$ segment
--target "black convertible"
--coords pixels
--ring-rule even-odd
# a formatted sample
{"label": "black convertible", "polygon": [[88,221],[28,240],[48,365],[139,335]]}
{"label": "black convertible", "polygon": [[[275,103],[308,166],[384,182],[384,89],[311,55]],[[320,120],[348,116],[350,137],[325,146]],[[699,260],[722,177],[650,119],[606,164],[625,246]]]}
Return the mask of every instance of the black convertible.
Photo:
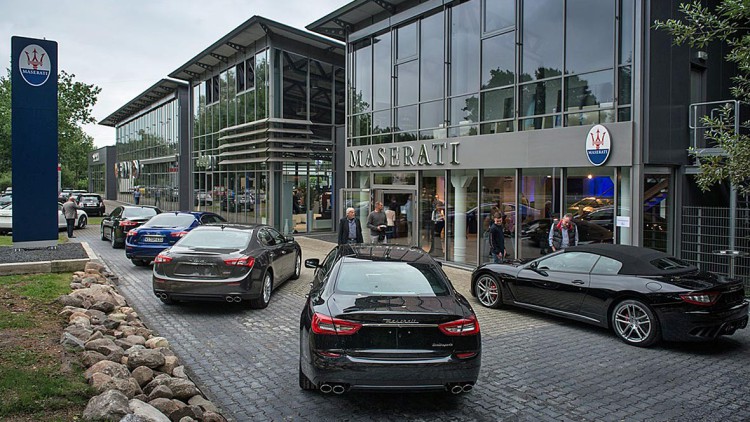
{"label": "black convertible", "polygon": [[731,335],[738,329],[745,328],[748,321],[748,307],[742,281],[702,271],[697,268],[669,255],[646,248],[622,245],[597,244],[569,248],[519,266],[511,265],[488,264],[478,267],[472,274],[471,292],[483,306],[495,308],[510,304],[565,317],[612,329],[626,344],[647,347],[661,340],[680,341],[710,340],[722,335]]}

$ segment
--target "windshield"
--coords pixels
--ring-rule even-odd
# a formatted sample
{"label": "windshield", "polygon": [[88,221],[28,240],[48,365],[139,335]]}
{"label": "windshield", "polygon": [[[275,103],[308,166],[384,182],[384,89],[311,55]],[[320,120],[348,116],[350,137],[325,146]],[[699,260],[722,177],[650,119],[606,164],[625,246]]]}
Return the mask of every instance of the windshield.
{"label": "windshield", "polygon": [[157,214],[156,210],[153,208],[126,208],[123,213],[123,217],[129,218],[148,217],[153,216]]}
{"label": "windshield", "polygon": [[401,262],[363,261],[348,261],[341,264],[335,288],[337,292],[364,295],[435,296],[445,296],[449,294],[449,287],[433,266]]}
{"label": "windshield", "polygon": [[163,228],[184,227],[190,226],[195,221],[195,217],[191,214],[178,214],[166,213],[157,215],[152,218],[141,227]]}
{"label": "windshield", "polygon": [[217,249],[242,249],[246,248],[252,235],[252,231],[222,230],[193,230],[179,241],[177,245],[188,248]]}

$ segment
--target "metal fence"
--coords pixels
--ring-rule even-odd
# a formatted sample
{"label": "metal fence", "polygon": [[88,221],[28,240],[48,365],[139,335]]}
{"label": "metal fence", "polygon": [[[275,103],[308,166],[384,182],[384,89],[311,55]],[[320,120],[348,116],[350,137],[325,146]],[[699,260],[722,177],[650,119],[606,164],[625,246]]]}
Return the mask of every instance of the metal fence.
{"label": "metal fence", "polygon": [[717,207],[699,207],[687,206],[682,208],[682,219],[681,258],[697,266],[702,270],[740,278],[745,282],[746,293],[750,293],[750,205],[743,203],[737,207],[735,214],[735,226],[734,240],[730,234],[730,209]]}

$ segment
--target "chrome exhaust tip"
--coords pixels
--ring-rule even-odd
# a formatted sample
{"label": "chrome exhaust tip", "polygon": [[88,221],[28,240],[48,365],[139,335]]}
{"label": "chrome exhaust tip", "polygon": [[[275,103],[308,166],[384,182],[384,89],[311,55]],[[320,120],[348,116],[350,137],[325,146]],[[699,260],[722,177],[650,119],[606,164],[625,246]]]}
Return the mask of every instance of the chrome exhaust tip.
{"label": "chrome exhaust tip", "polygon": [[456,384],[451,387],[450,392],[455,395],[461,394],[463,392],[463,388],[460,385]]}
{"label": "chrome exhaust tip", "polygon": [[323,383],[319,388],[319,389],[322,393],[326,394],[330,393],[333,389],[332,386],[326,383]]}
{"label": "chrome exhaust tip", "polygon": [[239,296],[235,296],[234,298],[234,302],[238,303],[242,301],[242,298]]}
{"label": "chrome exhaust tip", "polygon": [[468,383],[463,386],[462,391],[465,393],[467,393],[473,390],[473,385],[469,383]]}
{"label": "chrome exhaust tip", "polygon": [[226,302],[230,303],[234,302],[234,298],[231,296],[226,296],[225,298]]}
{"label": "chrome exhaust tip", "polygon": [[334,385],[332,389],[333,393],[339,395],[343,394],[346,390],[344,386],[339,384],[335,385]]}

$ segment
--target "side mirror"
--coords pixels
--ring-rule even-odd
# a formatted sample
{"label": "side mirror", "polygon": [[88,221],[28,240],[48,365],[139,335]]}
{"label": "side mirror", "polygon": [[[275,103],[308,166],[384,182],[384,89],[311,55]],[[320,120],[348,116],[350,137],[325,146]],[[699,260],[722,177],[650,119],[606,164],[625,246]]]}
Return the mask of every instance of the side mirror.
{"label": "side mirror", "polygon": [[288,236],[284,236],[284,239],[285,243],[289,243],[294,241],[294,237],[290,235],[286,235]]}
{"label": "side mirror", "polygon": [[321,267],[320,266],[320,260],[316,258],[311,258],[313,259],[306,259],[305,262],[305,267],[308,268],[313,268],[313,269]]}

